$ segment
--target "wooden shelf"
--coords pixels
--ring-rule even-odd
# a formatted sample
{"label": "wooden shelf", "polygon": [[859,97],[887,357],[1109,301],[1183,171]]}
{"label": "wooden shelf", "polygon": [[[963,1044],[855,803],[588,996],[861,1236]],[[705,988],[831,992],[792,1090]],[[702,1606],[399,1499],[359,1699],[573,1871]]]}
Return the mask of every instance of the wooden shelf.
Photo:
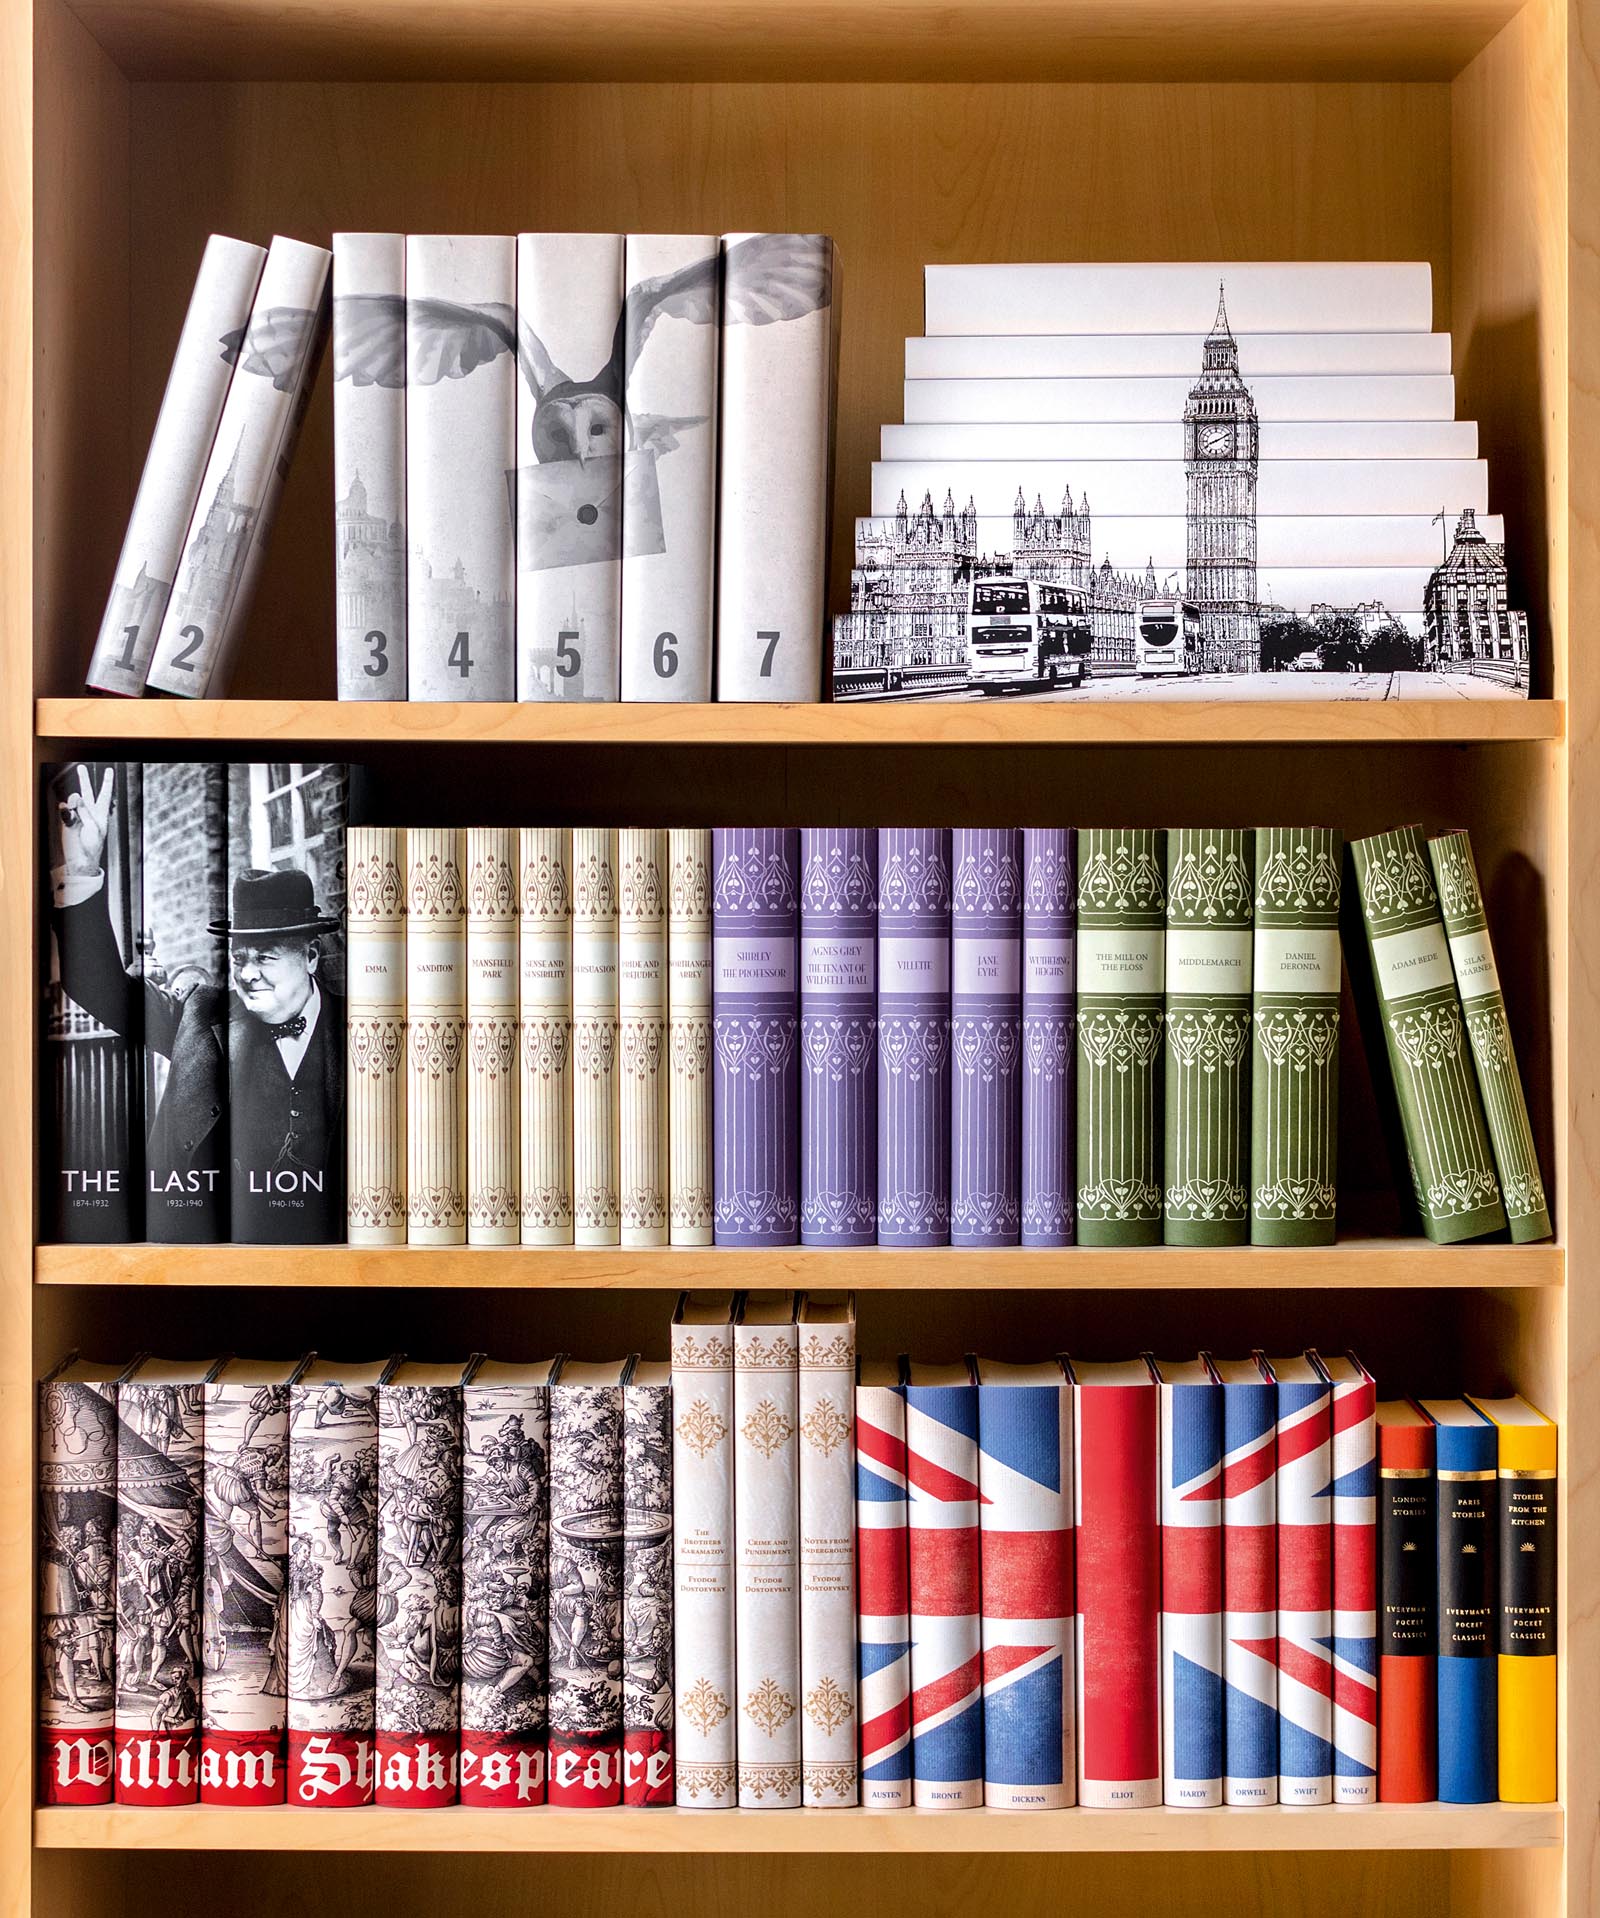
{"label": "wooden shelf", "polygon": [[1555,700],[1472,699],[1399,701],[1291,701],[935,702],[791,705],[708,705],[440,703],[379,704],[278,700],[170,701],[81,697],[38,700],[35,731],[40,740],[110,739],[192,745],[266,740],[415,745],[439,743],[701,746],[1018,746],[1056,744],[1397,744],[1558,740],[1564,736],[1565,705]]}
{"label": "wooden shelf", "polygon": [[34,1813],[34,1839],[40,1848],[583,1853],[990,1853],[1138,1851],[1485,1850],[1541,1848],[1561,1844],[1565,1822],[1560,1805],[1428,1805],[1211,1810],[1007,1812],[1001,1810],[873,1812],[857,1810],[777,1812],[652,1809],[495,1811],[458,1808],[437,1811],[188,1808],[164,1809],[57,1807]]}
{"label": "wooden shelf", "polygon": [[743,1287],[887,1290],[1190,1289],[1350,1290],[1560,1287],[1564,1284],[1564,1251],[1558,1246],[1496,1244],[1441,1247],[1414,1240],[1352,1240],[1327,1248],[1095,1248],[902,1251],[890,1249],[763,1248],[759,1249],[426,1248],[42,1245],[35,1252],[35,1278],[42,1285],[255,1286],[318,1288],[352,1285],[410,1288],[670,1290],[719,1280]]}

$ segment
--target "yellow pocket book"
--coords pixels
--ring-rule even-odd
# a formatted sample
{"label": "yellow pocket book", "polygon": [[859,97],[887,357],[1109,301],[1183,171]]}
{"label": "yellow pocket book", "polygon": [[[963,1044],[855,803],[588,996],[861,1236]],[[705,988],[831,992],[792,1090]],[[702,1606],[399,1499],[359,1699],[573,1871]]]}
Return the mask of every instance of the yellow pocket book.
{"label": "yellow pocket book", "polygon": [[1500,1399],[1474,1398],[1471,1402],[1498,1427],[1499,1550],[1500,1556],[1498,1654],[1499,1795],[1502,1802],[1552,1802],[1557,1796],[1557,1508],[1558,1426],[1519,1396]]}

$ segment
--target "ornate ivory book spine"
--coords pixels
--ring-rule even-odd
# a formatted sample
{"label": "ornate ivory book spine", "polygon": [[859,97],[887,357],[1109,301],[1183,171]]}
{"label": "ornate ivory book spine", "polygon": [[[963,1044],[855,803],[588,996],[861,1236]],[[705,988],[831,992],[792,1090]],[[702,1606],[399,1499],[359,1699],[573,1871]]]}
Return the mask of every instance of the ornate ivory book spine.
{"label": "ornate ivory book spine", "polygon": [[826,622],[826,571],[839,282],[835,245],[828,236],[804,234],[732,234],[724,236],[718,530],[717,698],[738,701],[816,701],[821,695],[822,640]]}
{"label": "ornate ivory book spine", "polygon": [[735,1638],[733,1468],[733,1343],[731,1294],[681,1299],[672,1325],[676,1795],[678,1805],[728,1809],[737,1803],[734,1642]]}
{"label": "ornate ivory book spine", "polygon": [[1421,832],[1411,825],[1350,843],[1378,1005],[1422,1228],[1434,1242],[1452,1243],[1501,1229],[1506,1222],[1446,934]]}
{"label": "ornate ivory book spine", "polygon": [[271,1366],[230,1363],[204,1391],[204,1556],[201,1700],[200,1802],[228,1805],[282,1804],[286,1795],[289,1442],[290,1381],[298,1365]]}
{"label": "ornate ivory book spine", "polygon": [[625,395],[624,240],[618,233],[520,233],[516,243],[516,322],[523,378],[518,387],[516,428],[517,586],[516,697],[521,700],[616,701],[619,697],[619,651],[625,498],[624,459],[645,423],[629,416]]}
{"label": "ornate ivory book spine", "polygon": [[1349,1353],[1317,1358],[1331,1385],[1333,1688],[1333,1795],[1336,1804],[1366,1805],[1376,1799],[1378,1762],[1377,1625],[1377,1483],[1374,1380]]}
{"label": "ornate ivory book spine", "polygon": [[549,1489],[549,1367],[487,1367],[463,1386],[462,1599],[466,1627],[462,1650],[460,1799],[462,1804],[510,1809],[545,1803],[547,1741]]}
{"label": "ornate ivory book spine", "polygon": [[669,830],[668,1013],[670,1242],[675,1246],[710,1246],[713,1238],[713,1113],[711,832],[701,827]]}
{"label": "ornate ivory book spine", "polygon": [[912,1805],[911,1652],[905,1392],[898,1363],[866,1362],[861,1365],[855,1398],[856,1520],[857,1525],[860,1757],[860,1799],[864,1807],[902,1810]]}
{"label": "ornate ivory book spine", "polygon": [[1553,1229],[1469,837],[1460,831],[1427,842],[1454,973],[1461,1002],[1511,1238],[1520,1244],[1550,1238]]}
{"label": "ornate ivory book spine", "polygon": [[1304,1356],[1270,1362],[1277,1384],[1277,1434],[1279,1802],[1286,1805],[1332,1803],[1332,1705],[1335,1672],[1332,1647],[1332,1485],[1330,1387],[1317,1366]]}
{"label": "ornate ivory book spine", "polygon": [[950,833],[943,828],[885,828],[879,831],[878,1042],[878,1243],[921,1248],[949,1242],[950,970]]}
{"label": "ornate ivory book spine", "polygon": [[141,694],[234,371],[238,342],[248,323],[266,252],[256,245],[214,234],[208,239],[178,341],[87,675],[91,689],[132,696]]}
{"label": "ornate ivory book spine", "polygon": [[563,1364],[551,1388],[550,1429],[549,1684],[549,1803],[568,1808],[597,1808],[621,1803],[624,1531],[623,1430],[623,1381],[628,1361],[611,1364]]}
{"label": "ornate ivory book spine", "polygon": [[137,762],[78,761],[46,768],[44,877],[49,885],[51,939],[46,980],[45,1055],[51,1088],[52,1136],[41,1207],[50,1237],[70,1243],[129,1243],[143,1238],[145,1021],[140,981],[143,928],[143,767]]}
{"label": "ornate ivory book spine", "polygon": [[405,235],[351,232],[333,234],[334,457],[337,692],[342,701],[404,701],[407,692],[406,387]]}
{"label": "ornate ivory book spine", "polygon": [[226,669],[246,619],[257,566],[251,562],[268,537],[281,483],[277,470],[287,447],[292,449],[297,413],[315,373],[327,334],[327,285],[332,256],[327,250],[279,235],[271,242],[245,331],[225,344],[235,365],[150,660],[148,684],[154,690],[194,699],[225,693]]}
{"label": "ornate ivory book spine", "polygon": [[567,1245],[573,1242],[572,925],[572,838],[566,827],[524,827],[520,829],[520,1058],[521,1242],[525,1245]]}
{"label": "ornate ivory book spine", "polygon": [[799,1222],[799,1112],[797,951],[799,834],[790,828],[739,827],[713,832],[714,1232],[718,1245],[785,1245],[797,1242]]}
{"label": "ornate ivory book spine", "polygon": [[1223,1385],[1223,1555],[1224,1805],[1275,1805],[1278,1797],[1276,1427],[1276,1387],[1257,1359],[1212,1361]]}
{"label": "ornate ivory book spine", "polygon": [[798,1353],[800,1623],[803,1799],[806,1806],[850,1806],[857,1803],[858,1741],[856,1662],[856,1584],[853,1410],[856,1338],[853,1295],[812,1295],[802,1305]]}
{"label": "ornate ivory book spine", "polygon": [[1025,1246],[1055,1247],[1072,1244],[1075,1232],[1075,946],[1076,910],[1075,835],[1070,828],[1027,828],[1023,830],[1021,1202],[1020,1241]]}
{"label": "ornate ivory book spine", "polygon": [[877,832],[872,828],[802,829],[800,901],[801,957],[800,1011],[801,1077],[801,1242],[810,1245],[874,1245],[876,1237],[877,1079]]}
{"label": "ornate ivory book spine", "polygon": [[296,1806],[341,1808],[371,1803],[375,1779],[374,1701],[377,1576],[378,1381],[389,1367],[383,1363],[346,1367],[318,1360],[291,1386],[289,1455],[288,1798]]}
{"label": "ornate ivory book spine", "polygon": [[1153,1245],[1161,1243],[1163,1218],[1162,1125],[1166,833],[1151,828],[1091,828],[1079,833],[1077,964],[1077,1117],[1078,1243],[1090,1245]]}
{"label": "ornate ivory book spine", "polygon": [[621,689],[623,700],[705,702],[713,697],[713,630],[716,537],[718,364],[721,341],[721,261],[717,236],[629,234],[625,244],[625,354],[626,414],[635,435],[626,457],[622,544]]}
{"label": "ornate ivory book spine", "polygon": [[576,1245],[615,1246],[620,1242],[620,1155],[617,1071],[618,1009],[618,935],[617,834],[614,828],[577,827],[573,830],[572,1023],[574,1237]]}
{"label": "ornate ivory book spine", "polygon": [[171,1806],[194,1804],[199,1796],[199,1690],[202,1679],[200,1629],[202,1606],[203,1384],[208,1368],[150,1363],[138,1367],[117,1386],[117,1418],[115,1801],[118,1805]]}
{"label": "ornate ivory book spine", "polygon": [[670,877],[667,832],[662,828],[621,829],[618,836],[618,1004],[618,1055],[621,1243],[630,1247],[662,1246],[669,1238],[669,1093],[666,1036],[667,994],[667,899]]}
{"label": "ornate ivory book spine", "polygon": [[40,1383],[38,1399],[38,1626],[41,1664],[38,1700],[37,1793],[40,1804],[109,1805],[113,1795],[116,1668],[117,1376],[123,1368],[73,1361]]}
{"label": "ornate ivory book spine", "polygon": [[407,831],[407,1118],[409,1243],[427,1245],[460,1245],[466,1241],[466,942],[463,832],[455,828],[412,828]]}
{"label": "ornate ivory book spine", "polygon": [[457,1802],[459,1769],[459,1684],[462,1662],[461,1519],[462,1455],[462,1398],[459,1384],[437,1382],[441,1367],[403,1365],[378,1388],[378,1552],[375,1711],[377,1762],[375,1802],[392,1807],[432,1808]]}
{"label": "ornate ivory book spine", "polygon": [[802,1767],[797,1456],[797,1335],[791,1295],[750,1295],[734,1328],[735,1523],[738,1800],[741,1807],[796,1808],[802,1804]]}
{"label": "ornate ivory book spine", "polygon": [[516,1245],[519,1241],[520,1185],[519,1118],[519,855],[517,831],[512,828],[469,828],[466,833],[467,1241],[473,1245]]}
{"label": "ornate ivory book spine", "polygon": [[1014,828],[957,827],[952,834],[951,1005],[951,1245],[968,1247],[1017,1244],[1020,1238],[1021,1018],[1020,988],[1022,891],[1021,834]]}
{"label": "ornate ivory book spine", "polygon": [[412,701],[511,700],[515,695],[516,552],[513,501],[520,357],[516,337],[516,245],[508,235],[411,235],[405,242],[406,388],[407,686]]}
{"label": "ornate ivory book spine", "polygon": [[1327,827],[1262,827],[1256,831],[1252,998],[1251,1147],[1251,1243],[1258,1245],[1320,1245],[1334,1242],[1337,1195],[1340,977],[1341,836]]}
{"label": "ornate ivory book spine", "polygon": [[1176,828],[1168,833],[1165,1034],[1165,1243],[1177,1245],[1244,1245],[1249,1235],[1251,1011],[1254,833],[1238,828]]}
{"label": "ornate ivory book spine", "polygon": [[1161,1427],[1161,1663],[1163,1799],[1167,1806],[1216,1807],[1224,1802],[1223,1569],[1223,1390],[1204,1359],[1174,1363],[1158,1361]]}
{"label": "ornate ivory book spine", "polygon": [[406,865],[403,827],[351,827],[348,837],[348,1239],[355,1245],[403,1245],[407,1239],[406,1067]]}
{"label": "ornate ivory book spine", "polygon": [[150,762],[142,776],[142,959],[146,1104],[144,1236],[155,1243],[227,1243],[229,1238],[230,1167],[226,1052],[205,1028],[224,1024],[229,986],[227,848],[227,766],[220,763]]}
{"label": "ornate ivory book spine", "polygon": [[622,1619],[623,1680],[622,1802],[631,1805],[669,1805],[674,1802],[673,1403],[670,1365],[635,1361],[623,1389],[624,1525]]}

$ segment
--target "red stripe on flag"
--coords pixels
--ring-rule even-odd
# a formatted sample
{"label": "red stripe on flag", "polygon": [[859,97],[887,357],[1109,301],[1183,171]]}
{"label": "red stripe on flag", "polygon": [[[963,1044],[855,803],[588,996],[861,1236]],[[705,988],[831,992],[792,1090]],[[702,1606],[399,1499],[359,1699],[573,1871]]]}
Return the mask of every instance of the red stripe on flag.
{"label": "red stripe on flag", "polygon": [[856,1446],[858,1454],[866,1457],[904,1477],[906,1463],[906,1450],[903,1438],[859,1418],[856,1422]]}
{"label": "red stripe on flag", "polygon": [[982,1678],[981,1654],[975,1654],[960,1666],[914,1692],[912,1698],[912,1714],[915,1725],[922,1726],[933,1717],[959,1704],[979,1691]]}
{"label": "red stripe on flag", "polygon": [[980,1610],[979,1537],[977,1526],[950,1529],[912,1528],[909,1534],[911,1610],[916,1615],[936,1617],[976,1616]]}
{"label": "red stripe on flag", "polygon": [[1014,1532],[983,1529],[981,1539],[982,1614],[995,1619],[1069,1617],[1072,1610],[1073,1533],[1067,1529],[1033,1532]]}
{"label": "red stripe on flag", "polygon": [[878,1616],[899,1616],[909,1612],[909,1572],[906,1527],[902,1524],[891,1528],[863,1528],[858,1531],[859,1610],[864,1614]]}
{"label": "red stripe on flag", "polygon": [[1222,1534],[1219,1527],[1164,1527],[1162,1535],[1162,1610],[1169,1613],[1202,1615],[1218,1613],[1222,1608]]}
{"label": "red stripe on flag", "polygon": [[1295,1611],[1323,1611],[1331,1608],[1331,1528],[1326,1525],[1280,1525],[1278,1544],[1278,1609]]}
{"label": "red stripe on flag", "polygon": [[1308,1648],[1280,1635],[1277,1642],[1279,1672],[1311,1690],[1331,1699],[1333,1695],[1333,1672],[1330,1660],[1320,1657]]}

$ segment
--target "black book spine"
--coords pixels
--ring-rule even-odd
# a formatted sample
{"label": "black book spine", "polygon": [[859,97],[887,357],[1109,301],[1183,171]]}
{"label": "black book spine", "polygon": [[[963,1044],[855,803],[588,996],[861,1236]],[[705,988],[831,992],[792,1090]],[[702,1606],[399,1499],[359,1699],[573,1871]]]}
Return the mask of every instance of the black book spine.
{"label": "black book spine", "polygon": [[1380,1475],[1379,1517],[1381,1570],[1380,1649],[1381,1657],[1433,1656],[1436,1644],[1436,1591],[1434,1481],[1432,1472],[1419,1470],[1400,1476]]}
{"label": "black book spine", "polygon": [[142,937],[142,769],[137,763],[78,761],[46,768],[43,814],[42,887],[50,934],[45,985],[45,1051],[49,1064],[50,1146],[41,1208],[50,1237],[75,1243],[124,1243],[143,1238]]}
{"label": "black book spine", "polygon": [[1484,1659],[1496,1651],[1496,1610],[1498,1591],[1498,1515],[1494,1472],[1439,1472],[1437,1500],[1438,1599],[1438,1650],[1441,1657]]}
{"label": "black book spine", "polygon": [[1557,1483],[1554,1473],[1535,1475],[1502,1471],[1500,1481],[1500,1613],[1498,1647],[1501,1657],[1554,1658],[1557,1653]]}

